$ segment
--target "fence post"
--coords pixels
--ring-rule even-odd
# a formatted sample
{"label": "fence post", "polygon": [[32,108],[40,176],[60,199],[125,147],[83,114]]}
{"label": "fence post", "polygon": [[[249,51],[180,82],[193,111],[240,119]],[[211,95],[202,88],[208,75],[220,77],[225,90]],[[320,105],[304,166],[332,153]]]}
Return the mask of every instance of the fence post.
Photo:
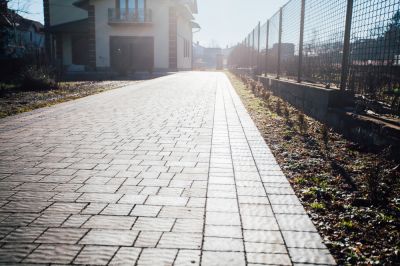
{"label": "fence post", "polygon": [[278,53],[277,71],[277,79],[281,78],[280,77],[280,73],[281,55],[282,37],[282,14],[283,9],[281,8],[280,7],[279,22],[279,36]]}
{"label": "fence post", "polygon": [[255,39],[255,29],[253,29],[252,34],[252,44],[251,53],[252,63],[251,67],[252,73],[253,73],[254,62],[255,64],[253,57],[254,57]]}
{"label": "fence post", "polygon": [[297,80],[300,84],[302,77],[302,73],[303,55],[304,37],[304,33],[305,15],[305,1],[307,0],[302,0],[301,7],[301,12],[300,31],[299,49],[299,53],[298,72],[298,76]]}
{"label": "fence post", "polygon": [[342,64],[341,83],[340,88],[341,92],[346,90],[348,75],[350,56],[350,47],[351,29],[353,10],[353,0],[347,0],[347,7],[346,16],[345,29],[344,38],[343,53]]}
{"label": "fence post", "polygon": [[270,22],[271,21],[267,20],[266,38],[266,48],[265,57],[266,55],[265,62],[265,74],[266,78],[268,74],[268,58],[269,50],[268,52],[269,44],[269,26]]}
{"label": "fence post", "polygon": [[260,21],[258,24],[258,37],[257,52],[257,75],[260,74],[260,59],[259,61],[260,53]]}
{"label": "fence post", "polygon": [[248,64],[247,67],[250,68],[251,64],[251,56],[250,41],[250,35],[249,33],[247,43],[248,57],[248,61],[247,59]]}

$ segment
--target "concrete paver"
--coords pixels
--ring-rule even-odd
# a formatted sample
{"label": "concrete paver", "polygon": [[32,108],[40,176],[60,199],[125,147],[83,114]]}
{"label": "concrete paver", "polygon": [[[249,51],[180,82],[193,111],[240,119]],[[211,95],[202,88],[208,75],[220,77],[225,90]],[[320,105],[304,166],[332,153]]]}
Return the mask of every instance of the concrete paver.
{"label": "concrete paver", "polygon": [[225,75],[221,73],[187,72],[152,80],[55,106],[0,120],[0,263],[37,263],[115,265],[248,265],[336,264],[293,191],[272,154]]}

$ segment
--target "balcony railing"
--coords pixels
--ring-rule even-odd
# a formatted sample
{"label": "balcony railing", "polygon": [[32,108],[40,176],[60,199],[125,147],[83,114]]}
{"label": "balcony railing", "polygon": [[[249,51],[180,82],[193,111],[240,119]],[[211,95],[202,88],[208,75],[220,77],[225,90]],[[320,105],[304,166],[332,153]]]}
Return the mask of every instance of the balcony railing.
{"label": "balcony railing", "polygon": [[120,9],[110,8],[108,11],[108,20],[109,24],[147,24],[152,23],[152,11],[149,9]]}

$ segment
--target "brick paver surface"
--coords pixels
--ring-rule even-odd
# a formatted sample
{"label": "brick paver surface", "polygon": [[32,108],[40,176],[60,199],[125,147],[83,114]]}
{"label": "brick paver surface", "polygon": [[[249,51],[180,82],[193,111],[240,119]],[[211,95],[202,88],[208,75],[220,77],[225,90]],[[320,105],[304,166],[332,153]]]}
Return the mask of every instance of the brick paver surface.
{"label": "brick paver surface", "polygon": [[331,264],[335,263],[257,129],[225,75],[221,73],[187,72],[157,79],[10,118],[0,120],[0,264],[24,263],[144,265],[272,265]]}

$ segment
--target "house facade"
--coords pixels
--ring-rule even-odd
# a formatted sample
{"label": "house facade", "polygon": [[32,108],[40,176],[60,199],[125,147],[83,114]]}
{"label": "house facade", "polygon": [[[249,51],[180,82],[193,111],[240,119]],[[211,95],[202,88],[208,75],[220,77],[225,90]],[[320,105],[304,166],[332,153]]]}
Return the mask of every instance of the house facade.
{"label": "house facade", "polygon": [[195,24],[193,14],[197,13],[197,5],[196,0],[44,0],[44,9],[46,34],[46,48],[49,55],[67,71],[113,71],[121,73],[126,73],[138,71],[181,70],[192,69],[192,31]]}

